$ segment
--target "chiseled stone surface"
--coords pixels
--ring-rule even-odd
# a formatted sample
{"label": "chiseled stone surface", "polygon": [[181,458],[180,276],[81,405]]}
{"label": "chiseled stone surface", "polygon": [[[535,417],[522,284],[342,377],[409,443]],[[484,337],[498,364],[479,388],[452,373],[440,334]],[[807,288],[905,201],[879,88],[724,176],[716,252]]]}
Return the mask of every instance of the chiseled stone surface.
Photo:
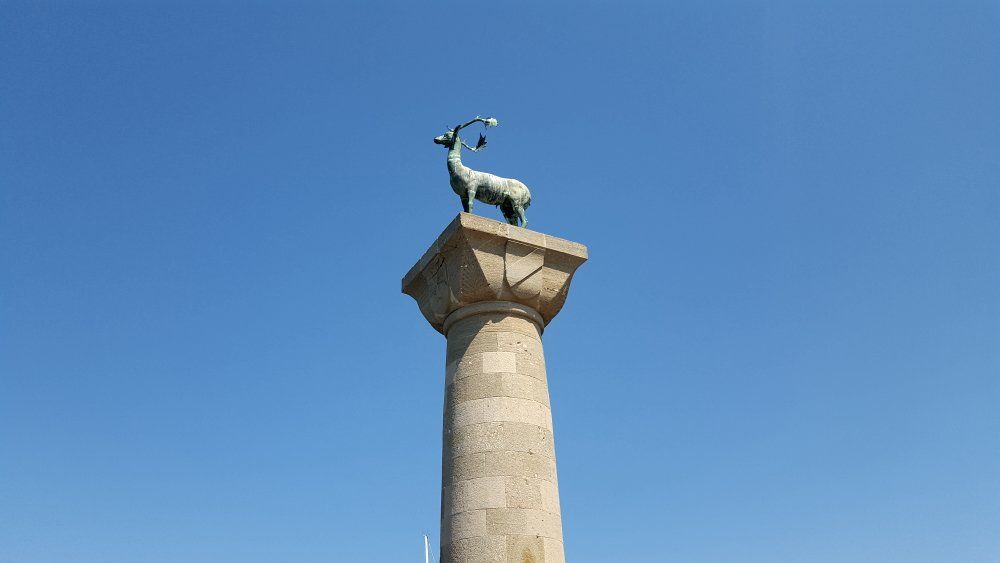
{"label": "chiseled stone surface", "polygon": [[484,301],[508,301],[526,305],[539,313],[546,325],[558,313],[564,303],[573,273],[587,258],[587,247],[570,241],[467,213],[460,213],[403,278],[403,292],[413,297],[427,320],[436,330],[443,332],[444,319],[452,312],[469,304]]}
{"label": "chiseled stone surface", "polygon": [[539,327],[532,319],[515,316],[502,319],[504,330],[493,330],[495,314],[469,316],[451,324],[447,335],[449,364],[445,396],[442,517],[441,528],[441,562],[493,561],[502,562],[546,562],[563,560],[561,522],[550,406]]}
{"label": "chiseled stone surface", "polygon": [[541,333],[563,305],[574,270],[588,258],[585,246],[477,216],[462,213],[452,223],[403,279],[403,291],[414,297],[428,322],[447,337],[442,478],[441,563],[565,563],[550,402]]}

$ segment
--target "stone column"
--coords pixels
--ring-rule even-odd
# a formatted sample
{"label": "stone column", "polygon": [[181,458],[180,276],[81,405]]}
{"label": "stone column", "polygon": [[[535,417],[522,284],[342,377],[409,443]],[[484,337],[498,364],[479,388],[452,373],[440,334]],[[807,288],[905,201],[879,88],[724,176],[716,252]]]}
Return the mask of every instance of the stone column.
{"label": "stone column", "polygon": [[496,562],[564,563],[552,422],[541,333],[562,307],[575,269],[587,259],[587,249],[582,245],[463,212],[451,223],[403,279],[403,292],[413,297],[430,325],[447,337],[444,422],[441,533],[441,563]]}

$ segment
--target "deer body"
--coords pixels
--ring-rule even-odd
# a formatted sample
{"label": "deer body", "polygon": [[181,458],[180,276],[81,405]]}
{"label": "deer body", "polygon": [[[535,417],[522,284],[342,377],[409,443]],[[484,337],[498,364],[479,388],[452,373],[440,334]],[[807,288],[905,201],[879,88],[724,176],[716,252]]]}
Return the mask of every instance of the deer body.
{"label": "deer body", "polygon": [[[457,132],[462,128],[478,121],[487,122],[479,118],[461,126],[435,139],[436,143],[449,147],[447,162],[451,187],[460,198],[465,212],[472,212],[475,200],[499,207],[508,223],[525,227],[527,223],[525,209],[531,204],[531,194],[527,187],[520,181],[474,170],[463,165],[461,159],[461,150],[463,143]],[[475,148],[466,146],[474,151],[485,146],[485,139],[481,138],[479,145]]]}

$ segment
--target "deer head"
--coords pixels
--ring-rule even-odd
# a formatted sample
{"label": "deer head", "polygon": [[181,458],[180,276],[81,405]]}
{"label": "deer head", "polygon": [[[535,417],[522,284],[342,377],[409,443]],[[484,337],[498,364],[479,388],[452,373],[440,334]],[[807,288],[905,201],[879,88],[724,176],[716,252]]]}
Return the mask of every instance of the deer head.
{"label": "deer head", "polygon": [[456,135],[455,130],[449,128],[445,133],[433,139],[433,143],[445,146],[449,148],[453,145]]}
{"label": "deer head", "polygon": [[485,136],[481,133],[476,147],[472,147],[463,142],[457,133],[462,129],[478,122],[483,123],[486,128],[493,127],[499,125],[498,120],[492,117],[484,118],[477,116],[477,117],[463,124],[457,126],[453,129],[449,128],[445,133],[433,139],[434,143],[441,145],[451,149],[457,141],[463,146],[473,151],[478,151],[485,147],[487,143]]}

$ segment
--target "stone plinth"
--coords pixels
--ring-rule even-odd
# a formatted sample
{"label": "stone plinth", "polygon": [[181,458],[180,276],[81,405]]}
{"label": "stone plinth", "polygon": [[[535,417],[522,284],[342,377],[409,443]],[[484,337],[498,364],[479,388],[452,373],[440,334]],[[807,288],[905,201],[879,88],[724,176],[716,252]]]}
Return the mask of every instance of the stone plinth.
{"label": "stone plinth", "polygon": [[541,335],[545,327],[562,308],[574,270],[587,259],[586,246],[473,215],[462,213],[451,223],[403,279],[403,292],[413,296],[430,325],[447,336],[440,562],[564,562],[551,411]]}

